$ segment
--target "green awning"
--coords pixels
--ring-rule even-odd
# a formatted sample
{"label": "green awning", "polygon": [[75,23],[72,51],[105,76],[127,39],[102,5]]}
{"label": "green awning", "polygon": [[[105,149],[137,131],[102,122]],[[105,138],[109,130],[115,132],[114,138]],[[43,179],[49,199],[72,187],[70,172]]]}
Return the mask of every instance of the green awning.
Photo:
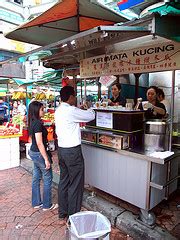
{"label": "green awning", "polygon": [[41,86],[48,85],[54,87],[61,87],[61,81],[62,75],[62,71],[54,71],[52,72],[44,73],[42,77],[42,78],[39,79],[35,81],[36,80],[25,81],[27,82],[22,83],[22,86],[37,85]]}
{"label": "green awning", "polygon": [[174,2],[168,2],[161,6],[150,10],[149,11],[153,13],[159,13],[161,16],[166,15],[180,15],[180,3]]}
{"label": "green awning", "polygon": [[159,7],[153,8],[155,9],[150,9],[149,12],[151,12],[155,14],[155,33],[160,36],[170,39],[174,41],[180,42],[180,29],[178,23],[179,25],[180,15],[180,3],[178,2],[168,2]]}
{"label": "green awning", "polygon": [[7,84],[14,84],[21,85],[26,82],[26,79],[12,78],[8,78],[0,77],[0,84],[2,85],[3,84],[7,86]]}

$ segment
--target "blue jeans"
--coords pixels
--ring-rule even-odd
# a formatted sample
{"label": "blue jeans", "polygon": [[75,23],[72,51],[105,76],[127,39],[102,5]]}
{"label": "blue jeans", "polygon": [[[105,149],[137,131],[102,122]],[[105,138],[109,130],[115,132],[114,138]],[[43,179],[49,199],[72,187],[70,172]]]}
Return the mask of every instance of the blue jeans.
{"label": "blue jeans", "polygon": [[[43,208],[50,208],[52,205],[52,200],[51,202],[52,196],[51,192],[52,188],[52,168],[51,168],[47,170],[45,168],[45,161],[40,152],[34,152],[30,150],[29,153],[30,156],[33,161],[34,165],[32,183],[32,206],[34,207],[43,204]],[[42,178],[43,180],[43,199],[41,199],[40,186],[40,182]]]}

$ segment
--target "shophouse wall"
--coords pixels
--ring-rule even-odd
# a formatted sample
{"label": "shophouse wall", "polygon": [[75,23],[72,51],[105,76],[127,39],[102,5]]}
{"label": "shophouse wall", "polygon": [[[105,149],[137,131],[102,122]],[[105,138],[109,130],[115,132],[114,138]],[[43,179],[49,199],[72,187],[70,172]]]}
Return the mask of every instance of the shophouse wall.
{"label": "shophouse wall", "polygon": [[[134,99],[135,95],[135,78],[134,74],[127,74],[125,75],[120,75],[118,78],[118,80],[121,84],[122,89],[121,90],[121,94],[127,99]],[[139,97],[140,97],[144,100],[146,100],[146,90],[149,85],[149,74],[145,73],[146,74],[141,74],[141,76],[139,78]]]}

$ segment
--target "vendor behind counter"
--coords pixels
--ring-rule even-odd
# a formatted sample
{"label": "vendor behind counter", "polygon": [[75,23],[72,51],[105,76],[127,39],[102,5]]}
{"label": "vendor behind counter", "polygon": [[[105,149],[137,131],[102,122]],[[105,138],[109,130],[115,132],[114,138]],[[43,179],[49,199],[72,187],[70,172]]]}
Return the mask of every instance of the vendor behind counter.
{"label": "vendor behind counter", "polygon": [[166,108],[164,104],[158,101],[157,95],[158,89],[156,86],[150,86],[147,90],[146,94],[147,100],[146,102],[142,102],[142,104],[140,104],[139,108],[145,110],[145,118],[149,120],[152,119],[161,119],[165,117],[166,113]]}
{"label": "vendor behind counter", "polygon": [[124,107],[126,103],[126,99],[121,95],[121,85],[118,83],[114,83],[111,88],[112,98],[108,99],[108,103],[110,106],[121,105]]}

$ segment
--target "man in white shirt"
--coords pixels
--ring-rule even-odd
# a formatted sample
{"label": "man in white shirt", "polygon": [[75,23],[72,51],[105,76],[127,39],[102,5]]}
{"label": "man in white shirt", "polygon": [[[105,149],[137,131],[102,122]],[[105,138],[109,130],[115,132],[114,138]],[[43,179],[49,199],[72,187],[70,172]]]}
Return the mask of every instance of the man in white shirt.
{"label": "man in white shirt", "polygon": [[81,149],[81,136],[79,122],[89,122],[95,118],[95,114],[93,110],[82,110],[74,106],[76,102],[76,98],[74,88],[70,86],[66,86],[61,89],[60,94],[61,98],[61,102],[55,113],[55,118],[56,132],[58,139],[58,154],[60,170],[60,178],[58,190],[59,217],[61,219],[67,218],[68,216],[80,211],[81,209],[82,200],[84,187],[84,161]]}

